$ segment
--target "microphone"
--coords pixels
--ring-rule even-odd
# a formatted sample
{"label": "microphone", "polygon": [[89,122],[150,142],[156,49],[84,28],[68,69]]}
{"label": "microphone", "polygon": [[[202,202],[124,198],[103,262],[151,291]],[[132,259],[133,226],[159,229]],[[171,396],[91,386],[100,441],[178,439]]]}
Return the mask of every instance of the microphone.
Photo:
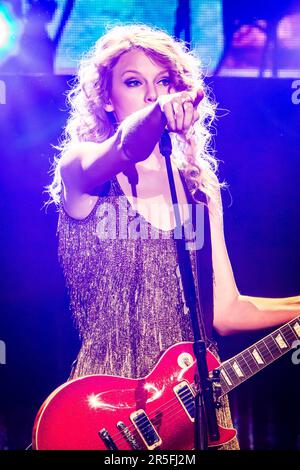
{"label": "microphone", "polygon": [[172,150],[172,144],[171,139],[169,133],[167,129],[164,129],[159,142],[159,148],[160,152],[163,156],[167,158],[171,156]]}

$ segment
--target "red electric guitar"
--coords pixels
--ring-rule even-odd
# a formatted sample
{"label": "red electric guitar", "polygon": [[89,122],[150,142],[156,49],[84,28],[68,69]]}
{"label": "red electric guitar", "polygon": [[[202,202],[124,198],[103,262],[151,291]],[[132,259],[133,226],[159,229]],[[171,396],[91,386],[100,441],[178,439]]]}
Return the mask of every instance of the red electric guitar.
{"label": "red electric guitar", "polygon": [[[194,399],[195,391],[194,378],[196,367],[192,342],[183,342],[170,347],[162,356],[150,374],[140,379],[128,379],[115,376],[99,375],[90,375],[69,381],[58,388],[48,397],[40,409],[34,423],[33,438],[33,447],[38,450],[57,449],[140,450],[144,449],[181,450],[194,449]],[[296,340],[300,339],[300,316],[278,329],[234,357],[220,364],[213,354],[207,350],[207,363],[209,372],[219,368],[220,376],[221,395],[224,395],[297,345]],[[220,437],[218,441],[209,442],[209,446],[217,446],[227,442],[235,437],[237,431],[219,426]]]}

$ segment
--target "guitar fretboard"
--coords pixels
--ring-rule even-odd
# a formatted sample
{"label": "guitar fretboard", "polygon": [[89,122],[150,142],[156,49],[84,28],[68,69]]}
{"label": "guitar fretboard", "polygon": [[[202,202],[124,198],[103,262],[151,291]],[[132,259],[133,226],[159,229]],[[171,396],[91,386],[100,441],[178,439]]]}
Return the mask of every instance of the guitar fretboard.
{"label": "guitar fretboard", "polygon": [[294,342],[300,339],[300,316],[287,323],[259,341],[247,349],[246,349],[234,357],[222,363],[219,367],[222,392],[222,395],[227,393],[258,372],[265,367],[270,364],[293,348]]}

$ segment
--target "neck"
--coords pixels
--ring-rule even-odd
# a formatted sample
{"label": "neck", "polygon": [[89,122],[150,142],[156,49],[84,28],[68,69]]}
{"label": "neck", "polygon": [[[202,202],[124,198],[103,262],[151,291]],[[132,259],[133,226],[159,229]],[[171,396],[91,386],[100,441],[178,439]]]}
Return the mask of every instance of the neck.
{"label": "neck", "polygon": [[156,171],[161,171],[165,169],[165,161],[159,150],[159,146],[157,143],[153,151],[147,159],[143,161],[137,163],[136,166],[141,169]]}

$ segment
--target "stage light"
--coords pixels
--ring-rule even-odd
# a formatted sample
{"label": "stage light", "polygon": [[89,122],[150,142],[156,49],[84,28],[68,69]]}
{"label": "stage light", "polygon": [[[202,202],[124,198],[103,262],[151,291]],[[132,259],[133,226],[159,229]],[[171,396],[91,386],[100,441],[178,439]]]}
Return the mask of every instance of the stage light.
{"label": "stage light", "polygon": [[11,11],[9,7],[4,5],[0,5],[0,61],[5,59],[16,51],[20,35],[22,31],[22,27],[21,23],[14,15]]}
{"label": "stage light", "polygon": [[10,30],[9,25],[3,16],[0,15],[0,48],[2,48],[9,42],[10,36],[11,31]]}

